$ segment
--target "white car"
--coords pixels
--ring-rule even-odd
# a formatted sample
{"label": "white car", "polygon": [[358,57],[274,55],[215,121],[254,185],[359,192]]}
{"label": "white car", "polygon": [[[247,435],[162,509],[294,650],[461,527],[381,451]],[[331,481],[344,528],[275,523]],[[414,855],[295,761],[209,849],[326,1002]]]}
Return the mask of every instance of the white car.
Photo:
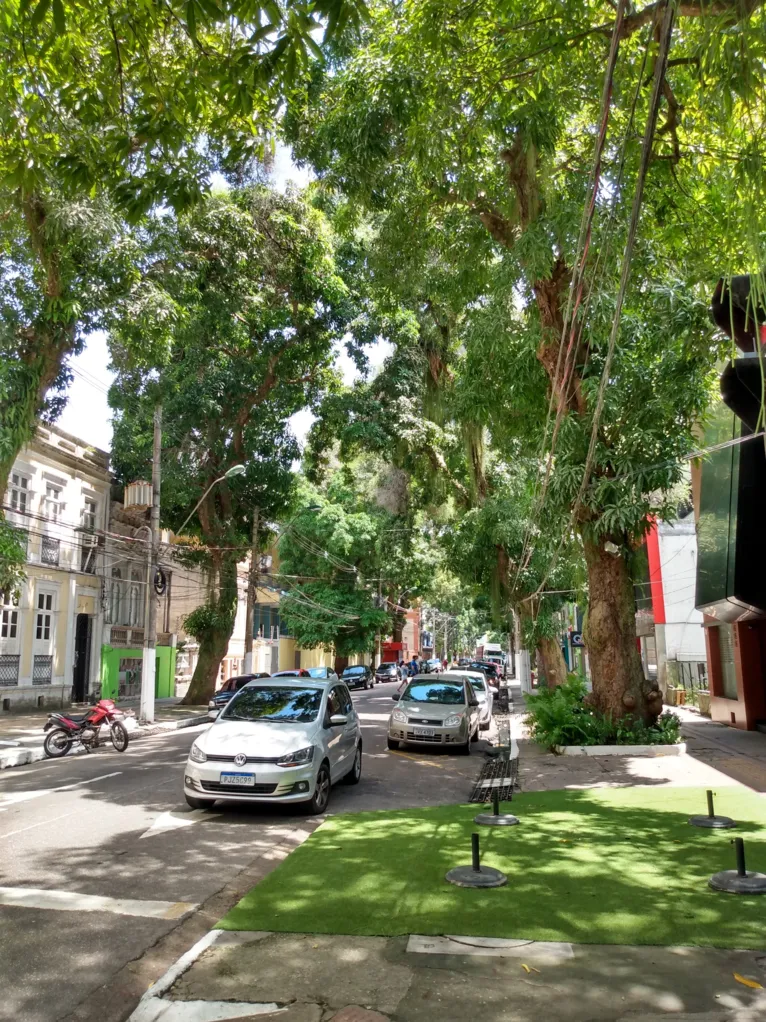
{"label": "white car", "polygon": [[187,803],[194,809],[210,807],[217,800],[268,803],[301,803],[309,813],[318,814],[327,810],[331,786],[341,780],[354,784],[360,780],[362,765],[362,738],[359,723],[348,689],[343,682],[319,679],[282,677],[254,681],[244,686],[227,704],[213,724],[192,745],[185,769],[184,790]]}
{"label": "white car", "polygon": [[479,708],[480,730],[485,731],[489,729],[492,717],[494,697],[499,691],[489,683],[485,675],[478,671],[457,669],[443,672],[442,676],[463,677],[469,681],[479,702]]}

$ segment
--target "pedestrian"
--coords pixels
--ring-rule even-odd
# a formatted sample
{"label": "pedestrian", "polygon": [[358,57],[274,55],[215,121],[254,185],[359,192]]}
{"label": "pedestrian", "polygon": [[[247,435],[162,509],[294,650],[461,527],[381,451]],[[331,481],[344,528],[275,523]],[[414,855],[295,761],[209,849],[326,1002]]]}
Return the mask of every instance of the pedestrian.
{"label": "pedestrian", "polygon": [[419,664],[417,658],[415,654],[413,654],[412,659],[409,666],[409,670],[410,676],[416,676],[420,671]]}

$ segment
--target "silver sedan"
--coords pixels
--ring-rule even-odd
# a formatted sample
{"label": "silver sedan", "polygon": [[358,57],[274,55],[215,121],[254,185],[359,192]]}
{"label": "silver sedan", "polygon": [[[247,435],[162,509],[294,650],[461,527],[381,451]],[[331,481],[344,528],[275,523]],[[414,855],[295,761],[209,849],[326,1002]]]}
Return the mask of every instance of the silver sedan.
{"label": "silver sedan", "polygon": [[477,740],[480,722],[479,702],[468,679],[447,674],[430,674],[413,676],[402,693],[396,693],[392,697],[398,704],[391,714],[388,727],[388,749],[398,749],[401,743],[430,746],[437,745],[453,747],[463,754],[469,754],[471,742]]}

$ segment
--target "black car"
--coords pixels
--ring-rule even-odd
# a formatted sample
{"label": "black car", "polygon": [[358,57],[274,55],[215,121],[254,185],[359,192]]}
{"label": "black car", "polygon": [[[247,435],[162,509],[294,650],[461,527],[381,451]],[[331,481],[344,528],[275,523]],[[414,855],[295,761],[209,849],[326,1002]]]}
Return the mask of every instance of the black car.
{"label": "black car", "polygon": [[397,662],[386,662],[379,665],[375,672],[375,680],[379,683],[397,681],[401,678]]}
{"label": "black car", "polygon": [[501,672],[497,665],[484,661],[475,661],[468,665],[469,669],[483,672],[488,680],[492,680],[495,685],[499,686],[501,678]]}
{"label": "black car", "polygon": [[220,712],[232,697],[245,685],[252,680],[268,678],[271,676],[267,673],[263,672],[232,677],[228,679],[224,683],[220,690],[215,693],[208,705],[208,715],[211,719],[215,719]]}
{"label": "black car", "polygon": [[373,673],[370,667],[365,665],[348,666],[342,671],[341,679],[349,688],[360,687],[367,689],[373,686],[375,679]]}

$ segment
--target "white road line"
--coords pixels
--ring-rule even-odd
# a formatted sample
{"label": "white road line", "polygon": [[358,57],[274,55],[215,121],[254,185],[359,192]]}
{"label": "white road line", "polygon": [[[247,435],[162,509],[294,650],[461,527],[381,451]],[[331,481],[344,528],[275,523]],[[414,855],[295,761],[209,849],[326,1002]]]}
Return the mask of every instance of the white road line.
{"label": "white road line", "polygon": [[19,887],[0,887],[0,905],[16,907],[85,912],[94,911],[106,912],[115,914],[169,920],[178,920],[199,906],[193,903],[114,898],[66,891]]}
{"label": "white road line", "polygon": [[44,820],[32,825],[9,832],[4,834],[0,834],[0,840],[43,826],[49,825],[59,820],[76,814],[79,810],[74,810],[72,811],[53,818]]}
{"label": "white road line", "polygon": [[154,835],[190,826],[206,818],[208,814],[204,810],[182,811],[170,811],[160,814],[149,828],[141,836],[140,840]]}
{"label": "white road line", "polygon": [[0,808],[0,812],[4,811],[10,806],[61,791],[69,791],[85,785],[93,784],[112,777],[121,775],[123,771],[116,771],[90,779],[51,788],[41,789],[35,789],[25,792],[11,792],[4,796]]}

